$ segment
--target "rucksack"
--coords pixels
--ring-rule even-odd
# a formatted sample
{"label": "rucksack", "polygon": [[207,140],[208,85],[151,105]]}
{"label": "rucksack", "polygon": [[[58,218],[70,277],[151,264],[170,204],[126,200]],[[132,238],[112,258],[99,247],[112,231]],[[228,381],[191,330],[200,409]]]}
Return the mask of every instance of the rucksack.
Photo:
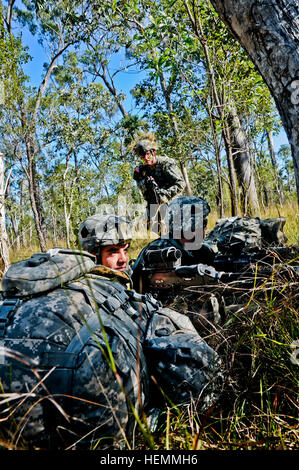
{"label": "rucksack", "polygon": [[288,240],[282,231],[286,221],[284,217],[262,220],[258,217],[254,218],[244,216],[240,217],[230,217],[217,220],[215,227],[209,232],[205,238],[205,242],[215,246],[220,252],[225,253],[232,249],[248,251],[256,251],[267,246],[272,245],[278,246],[284,243]]}
{"label": "rucksack", "polygon": [[[6,426],[8,435],[14,434],[13,444],[18,444],[23,436],[28,442],[43,448],[76,448],[105,447],[110,441],[124,443],[135,423],[133,409],[150,406],[149,381],[150,374],[156,375],[161,386],[180,402],[190,399],[190,392],[201,402],[203,409],[215,401],[221,392],[223,376],[219,357],[198,334],[185,316],[162,307],[152,296],[138,294],[115,279],[109,280],[87,254],[93,265],[83,257],[76,271],[76,278],[71,280],[68,273],[74,257],[86,255],[62,250],[51,257],[43,256],[13,265],[3,278],[4,300],[0,308],[1,329],[0,348],[0,369],[1,389],[4,393],[2,402],[2,419],[11,415],[13,428]],[[55,261],[59,267],[59,283],[48,266]],[[30,269],[42,292],[37,292],[31,280]],[[68,276],[68,282],[62,283],[63,276]],[[85,272],[87,262],[90,266],[90,272]],[[17,276],[18,269],[22,280]],[[20,272],[24,267],[26,274]]]}

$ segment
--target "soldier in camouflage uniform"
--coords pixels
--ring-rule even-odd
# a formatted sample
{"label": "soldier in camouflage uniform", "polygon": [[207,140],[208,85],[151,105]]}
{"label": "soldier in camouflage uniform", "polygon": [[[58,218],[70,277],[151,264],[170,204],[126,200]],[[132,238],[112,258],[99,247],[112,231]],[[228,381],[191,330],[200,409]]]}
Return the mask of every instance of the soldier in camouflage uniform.
{"label": "soldier in camouflage uniform", "polygon": [[[149,133],[145,137],[137,142],[134,149],[135,153],[142,159],[142,163],[137,166],[134,171],[133,177],[137,184],[147,203],[147,220],[149,225],[150,220],[155,218],[159,212],[158,206],[162,205],[165,206],[174,198],[182,194],[185,188],[185,184],[183,176],[174,159],[164,156],[157,156],[157,144]],[[163,220],[164,214],[159,214]]]}
{"label": "soldier in camouflage uniform", "polygon": [[167,270],[167,264],[152,262],[152,268],[149,268],[150,261],[148,259],[151,253],[162,249],[164,253],[167,249],[176,250],[180,253],[180,266],[201,265],[206,272],[212,271],[216,273],[215,269],[211,267],[215,257],[214,247],[205,243],[204,239],[210,210],[210,206],[204,198],[192,196],[184,196],[175,199],[168,205],[167,218],[168,232],[161,237],[149,243],[141,252],[132,266],[133,273],[132,277],[134,288],[139,292],[153,292],[157,298],[162,301],[163,305],[177,308],[188,315],[196,328],[200,333],[207,334],[206,323],[218,324],[221,320],[222,310],[217,296],[208,292],[200,296],[181,292],[175,285],[173,289],[164,291],[151,287],[148,276],[152,276],[161,269],[163,279],[163,271]]}
{"label": "soldier in camouflage uniform", "polygon": [[[133,266],[133,280],[135,289],[139,292],[151,292],[166,305],[187,312],[197,330],[202,334],[203,316],[214,324],[224,320],[225,311],[229,311],[229,305],[236,303],[237,308],[242,293],[247,303],[246,295],[250,291],[250,287],[245,288],[242,283],[238,285],[238,277],[237,270],[247,270],[248,276],[254,278],[254,271],[255,267],[254,256],[260,253],[263,258],[263,248],[273,245],[278,247],[287,241],[282,229],[286,221],[284,217],[262,220],[258,218],[242,217],[231,217],[218,220],[213,230],[206,236],[207,217],[210,211],[209,205],[203,198],[195,197],[180,197],[171,202],[168,208],[168,217],[169,229],[166,235],[150,243],[142,250]],[[179,266],[190,266],[196,268],[198,273],[202,278],[202,282],[198,279],[194,282],[192,290],[192,276],[189,283],[185,280],[179,278]],[[165,257],[167,248],[172,249],[172,257],[176,248],[181,256],[179,261],[172,259],[168,265]],[[198,238],[202,243],[193,244],[192,236],[199,232],[202,235]],[[185,210],[197,205],[201,206],[202,210],[197,213]],[[225,290],[225,284],[234,279],[235,283]],[[274,264],[270,249],[269,268]],[[266,269],[267,263],[265,258],[260,266]],[[216,281],[221,277],[223,281],[222,288]],[[161,254],[165,258],[159,260],[159,249]],[[188,278],[188,269],[184,278]],[[181,307],[184,300],[186,307]],[[211,284],[208,278],[211,273]],[[296,257],[295,252],[290,259]]]}
{"label": "soldier in camouflage uniform", "polygon": [[[164,235],[148,244],[140,253],[132,267],[133,271],[132,276],[135,288],[137,289],[139,276],[144,266],[144,257],[145,253],[152,249],[161,248],[174,247],[181,251],[181,265],[191,265],[200,263],[209,265],[213,263],[214,257],[214,248],[204,242],[208,218],[210,211],[210,206],[204,198],[192,196],[184,196],[175,199],[169,204],[167,213],[166,222],[168,229]],[[197,243],[192,243],[195,237],[195,233],[198,239]]]}
{"label": "soldier in camouflage uniform", "polygon": [[[79,228],[79,237],[83,252],[57,249],[34,255],[29,259],[12,265],[2,280],[4,301],[0,309],[0,374],[4,403],[3,416],[12,414],[13,427],[9,427],[11,420],[6,423],[7,438],[14,444],[20,444],[22,436],[33,446],[52,449],[105,447],[112,442],[114,447],[130,445],[134,419],[133,409],[138,413],[153,406],[150,378],[153,374],[161,388],[177,403],[188,402],[192,395],[198,406],[198,410],[206,410],[219,396],[223,383],[223,376],[218,355],[198,334],[186,317],[172,310],[163,308],[151,295],[140,295],[130,288],[131,282],[124,260],[129,241],[128,224],[125,219],[114,216],[95,216],[89,217]],[[9,407],[5,401],[5,397],[11,401]]]}

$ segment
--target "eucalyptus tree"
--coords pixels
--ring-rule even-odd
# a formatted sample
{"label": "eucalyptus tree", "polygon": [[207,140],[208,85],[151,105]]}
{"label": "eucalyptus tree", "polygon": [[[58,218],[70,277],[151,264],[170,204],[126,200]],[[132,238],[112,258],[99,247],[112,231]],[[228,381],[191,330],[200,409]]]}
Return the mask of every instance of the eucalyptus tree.
{"label": "eucalyptus tree", "polygon": [[191,122],[184,96],[180,93],[181,83],[180,71],[174,56],[179,53],[180,36],[177,30],[179,22],[169,2],[162,1],[156,2],[147,0],[140,2],[124,2],[116,6],[115,10],[123,20],[130,32],[126,45],[128,55],[135,58],[138,62],[139,68],[147,72],[147,77],[134,88],[133,92],[137,105],[142,107],[145,116],[156,130],[163,150],[169,155],[177,159],[180,165],[186,184],[187,193],[191,194],[192,190],[190,186],[187,168],[188,162],[192,155],[188,138],[188,126]]}
{"label": "eucalyptus tree", "polygon": [[217,167],[220,207],[220,213],[223,213],[223,192],[222,183],[223,169],[221,165],[219,130],[223,134],[226,150],[232,201],[232,214],[238,213],[238,203],[236,173],[243,193],[244,209],[246,213],[246,198],[251,204],[253,211],[258,212],[258,204],[253,167],[247,136],[243,129],[243,116],[250,106],[243,103],[249,101],[247,88],[249,80],[245,76],[250,75],[251,82],[259,82],[252,67],[237,43],[228,34],[226,30],[212,13],[207,2],[182,0],[174,2],[163,0],[156,2],[147,0],[140,2],[126,2],[116,3],[115,9],[131,27],[131,38],[126,45],[130,54],[139,59],[139,66],[149,72],[148,77],[136,86],[133,91],[138,104],[142,104],[147,116],[156,128],[165,148],[180,156],[183,172],[187,174],[187,164],[192,161],[205,140],[206,134],[199,132],[202,121],[208,114],[210,121],[210,133],[214,146]]}
{"label": "eucalyptus tree", "polygon": [[298,20],[299,8],[298,0],[270,0],[266,2],[255,0],[242,0],[238,2],[231,0],[210,0],[222,19],[247,52],[263,77],[271,92],[281,116],[289,141],[291,145],[297,189],[297,197],[299,202],[299,116],[298,110],[299,82],[298,78],[299,60],[299,51],[298,47],[299,35],[299,24]]}
{"label": "eucalyptus tree", "polygon": [[33,1],[23,0],[22,7],[17,7],[14,1],[9,0],[6,4],[5,21],[8,31],[12,34],[20,23],[30,28],[31,32],[38,36],[38,40],[43,46],[49,58],[49,62],[45,64],[43,74],[40,78],[40,85],[36,88],[22,87],[14,99],[10,100],[6,99],[6,113],[13,115],[10,119],[16,122],[13,132],[18,150],[16,154],[22,163],[29,185],[29,192],[32,211],[34,216],[35,226],[41,249],[45,251],[47,236],[47,232],[45,216],[40,188],[39,160],[40,156],[39,133],[39,118],[41,106],[51,76],[59,61],[63,60],[64,53],[68,50],[77,46],[87,39],[91,31],[95,28],[99,28],[100,23],[99,19],[104,12],[100,9],[94,10],[92,1],[66,0],[51,1],[37,0]]}
{"label": "eucalyptus tree", "polygon": [[[238,204],[237,187],[235,175],[236,174],[240,190],[240,200],[243,213],[259,213],[259,208],[254,171],[248,138],[246,130],[244,117],[249,113],[253,114],[251,97],[252,92],[256,93],[256,84],[261,80],[254,71],[252,66],[236,42],[229,35],[226,30],[211,9],[209,2],[200,0],[183,0],[182,5],[188,15],[190,26],[190,36],[197,40],[193,46],[200,48],[202,52],[202,60],[206,73],[206,81],[205,85],[209,91],[206,97],[206,107],[214,133],[221,131],[226,150],[233,215],[238,214]],[[260,93],[258,98],[263,99]]]}
{"label": "eucalyptus tree", "polygon": [[7,230],[6,225],[5,195],[8,178],[5,178],[5,158],[4,154],[0,152],[0,273],[3,274],[8,268],[10,264],[9,251],[9,243]]}
{"label": "eucalyptus tree", "polygon": [[[25,77],[21,69],[22,64],[27,61],[27,55],[23,51],[20,40],[16,38],[11,34],[10,25],[10,11],[4,17],[4,11],[2,3],[0,1],[0,129],[5,122],[5,111],[6,101],[9,101],[19,96],[19,91],[23,84]],[[7,228],[7,200],[8,188],[11,182],[10,178],[12,171],[9,160],[9,156],[4,142],[2,140],[0,148],[0,253],[1,263],[4,273],[10,264],[9,251],[10,245]]]}
{"label": "eucalyptus tree", "polygon": [[[95,155],[98,148],[102,150],[104,146],[109,146],[114,135],[109,128],[115,105],[114,99],[102,84],[91,79],[81,66],[78,53],[74,51],[66,54],[63,65],[56,67],[53,73],[51,82],[44,96],[44,101],[40,110],[41,122],[40,142],[44,152],[48,157],[48,175],[52,172],[56,182],[61,189],[63,204],[63,217],[65,222],[67,246],[71,245],[73,230],[73,225],[78,223],[78,217],[74,215],[76,206],[80,206],[79,198],[86,196],[86,185],[84,180],[88,172],[94,173],[99,195],[101,191],[100,182],[105,176],[103,169],[103,152],[99,153],[97,161],[100,160],[100,165],[95,165]],[[48,176],[48,185],[50,180]]]}

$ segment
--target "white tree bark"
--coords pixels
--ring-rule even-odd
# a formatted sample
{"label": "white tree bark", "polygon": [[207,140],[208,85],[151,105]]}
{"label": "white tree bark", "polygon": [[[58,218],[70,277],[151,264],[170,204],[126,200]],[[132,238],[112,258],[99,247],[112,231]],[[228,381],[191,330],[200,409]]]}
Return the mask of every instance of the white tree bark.
{"label": "white tree bark", "polygon": [[299,0],[211,0],[212,4],[223,21],[230,29],[247,52],[268,86],[275,101],[283,122],[292,150],[297,190],[298,201],[299,203],[299,114],[298,110],[299,98]]}
{"label": "white tree bark", "polygon": [[1,265],[2,276],[10,266],[9,249],[9,241],[6,226],[5,196],[7,180],[4,173],[5,169],[5,158],[3,153],[0,153],[0,255],[2,267]]}
{"label": "white tree bark", "polygon": [[248,141],[245,133],[242,128],[235,106],[231,105],[230,108],[230,114],[228,118],[231,124],[230,135],[231,133],[233,152],[233,157],[234,165],[242,192],[242,205],[243,215],[253,214],[256,216],[260,216],[260,211],[255,181]]}

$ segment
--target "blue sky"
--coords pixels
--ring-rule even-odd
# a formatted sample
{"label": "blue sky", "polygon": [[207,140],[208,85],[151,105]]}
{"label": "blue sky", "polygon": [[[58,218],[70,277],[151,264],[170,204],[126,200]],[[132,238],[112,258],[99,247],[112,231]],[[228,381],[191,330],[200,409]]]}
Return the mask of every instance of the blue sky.
{"label": "blue sky", "polygon": [[[27,29],[23,29],[21,33],[23,44],[29,47],[28,53],[32,56],[32,60],[27,63],[24,68],[26,73],[29,77],[31,86],[39,87],[43,74],[43,64],[49,61],[41,45],[37,42],[37,37],[32,35]],[[133,102],[131,99],[130,90],[146,75],[136,70],[130,70],[119,73],[116,79],[116,85],[118,86],[119,90],[125,92],[127,96],[126,105],[128,110],[132,111]],[[281,145],[288,145],[289,143],[287,137],[283,128],[282,128],[278,135],[273,136],[275,151],[277,152]],[[119,64],[115,62],[115,68],[117,68]],[[122,61],[120,57],[118,61]]]}

